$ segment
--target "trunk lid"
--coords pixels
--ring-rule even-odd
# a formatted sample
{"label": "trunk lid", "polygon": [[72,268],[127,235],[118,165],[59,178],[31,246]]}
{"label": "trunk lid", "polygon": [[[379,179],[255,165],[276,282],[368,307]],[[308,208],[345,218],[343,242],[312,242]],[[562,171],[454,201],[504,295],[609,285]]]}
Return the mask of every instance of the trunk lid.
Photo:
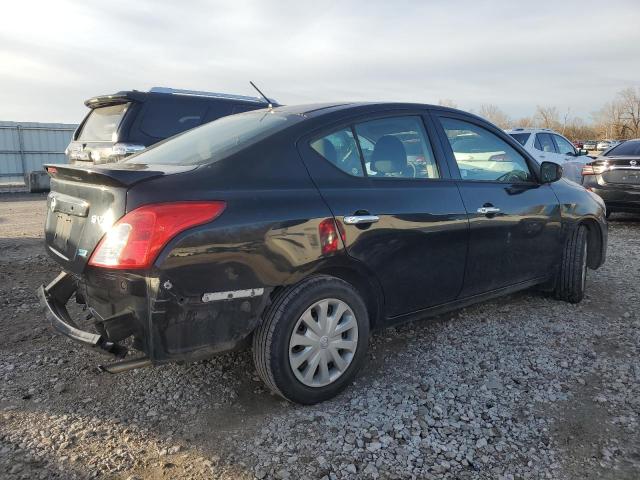
{"label": "trunk lid", "polygon": [[603,182],[609,184],[631,185],[640,187],[640,156],[636,157],[622,156],[620,157],[606,157],[606,163],[607,169],[601,175]]}
{"label": "trunk lid", "polygon": [[63,268],[74,273],[82,273],[93,251],[102,237],[111,226],[126,213],[126,197],[128,189],[135,184],[170,174],[186,172],[197,168],[192,166],[164,166],[156,165],[152,168],[146,165],[130,163],[121,163],[103,167],[93,166],[44,165],[51,177],[51,190],[47,202],[47,216],[45,224],[45,240],[47,251]]}

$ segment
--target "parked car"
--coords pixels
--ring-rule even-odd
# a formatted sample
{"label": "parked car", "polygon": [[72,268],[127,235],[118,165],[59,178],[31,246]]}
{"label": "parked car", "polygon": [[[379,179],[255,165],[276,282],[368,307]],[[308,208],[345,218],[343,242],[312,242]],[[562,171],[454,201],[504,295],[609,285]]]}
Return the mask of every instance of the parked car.
{"label": "parked car", "polygon": [[583,147],[585,150],[590,151],[595,151],[597,147],[598,142],[595,140],[588,140],[584,142]]}
{"label": "parked car", "polygon": [[[351,383],[366,358],[370,330],[428,316],[533,286],[553,291],[558,299],[577,303],[583,298],[587,268],[597,269],[605,260],[607,229],[603,199],[560,177],[562,169],[554,162],[538,162],[512,138],[480,117],[449,108],[416,104],[341,104],[279,107],[229,116],[189,131],[116,164],[93,166],[47,165],[52,185],[45,228],[46,249],[64,271],[38,293],[53,327],[74,340],[123,358],[126,338],[143,356],[102,366],[109,373],[174,361],[193,361],[252,342],[253,356],[258,374],[273,391],[291,401],[309,404],[329,399]],[[72,320],[65,306],[72,296],[93,315],[93,327]],[[474,140],[473,159],[467,140]]]}
{"label": "parked car", "polygon": [[565,137],[558,133],[549,129],[531,128],[519,128],[506,131],[517,140],[538,162],[549,161],[556,163],[562,166],[565,177],[579,184],[581,183],[581,172],[584,165],[593,159],[587,156],[588,151],[581,149],[576,149],[572,143]]}
{"label": "parked car", "polygon": [[607,210],[607,216],[615,212],[621,212],[640,213],[640,139],[626,141],[617,145],[605,152],[593,161],[584,166],[582,173],[583,177],[582,184],[589,190],[604,198]]}
{"label": "parked car", "polygon": [[604,151],[609,149],[610,148],[619,144],[620,143],[619,141],[609,140],[602,140],[597,143],[596,150],[600,151]]}
{"label": "parked car", "polygon": [[583,149],[584,147],[584,142],[579,140],[574,140],[572,143],[576,149]]}
{"label": "parked car", "polygon": [[146,92],[134,91],[123,91],[110,95],[97,96],[87,100],[85,104],[90,110],[75,132],[66,152],[70,164],[97,164],[112,163],[143,150],[149,146],[174,135],[224,116],[242,112],[265,108],[266,100],[254,97],[217,93],[155,87]]}

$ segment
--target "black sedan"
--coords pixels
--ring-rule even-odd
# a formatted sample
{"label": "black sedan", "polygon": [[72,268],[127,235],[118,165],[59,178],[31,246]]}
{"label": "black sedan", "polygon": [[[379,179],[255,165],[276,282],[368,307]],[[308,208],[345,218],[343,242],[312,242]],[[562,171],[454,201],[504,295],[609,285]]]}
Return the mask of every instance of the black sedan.
{"label": "black sedan", "polygon": [[[414,104],[325,104],[267,109],[226,117],[163,142],[120,163],[106,166],[47,165],[52,185],[45,229],[47,250],[64,271],[38,294],[53,326],[68,337],[121,358],[127,354],[127,344],[141,354],[101,367],[109,373],[173,361],[193,361],[252,343],[256,370],[274,392],[292,401],[308,404],[331,398],[351,382],[366,358],[370,331],[535,286],[554,293],[558,299],[577,303],[583,298],[587,268],[597,269],[604,261],[608,236],[603,200],[574,183],[561,179],[561,166],[546,161],[539,166],[516,141],[482,118],[449,108]],[[87,307],[93,326],[85,327],[72,319],[65,304],[72,298]]]}
{"label": "black sedan", "polygon": [[615,212],[640,213],[640,139],[626,141],[613,147],[594,160],[583,167],[582,174],[582,184],[586,188],[602,197],[605,202],[607,210],[607,216]]}

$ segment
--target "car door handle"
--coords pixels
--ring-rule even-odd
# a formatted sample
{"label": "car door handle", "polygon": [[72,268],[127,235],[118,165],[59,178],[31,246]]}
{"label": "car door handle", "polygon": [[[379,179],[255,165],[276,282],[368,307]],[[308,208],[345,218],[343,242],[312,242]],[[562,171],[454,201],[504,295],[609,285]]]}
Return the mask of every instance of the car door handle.
{"label": "car door handle", "polygon": [[375,215],[354,215],[350,216],[345,216],[343,220],[345,224],[354,225],[359,225],[375,223],[379,221],[379,217]]}
{"label": "car door handle", "polygon": [[494,207],[486,207],[484,206],[477,209],[477,213],[485,215],[490,214],[500,213],[500,208]]}

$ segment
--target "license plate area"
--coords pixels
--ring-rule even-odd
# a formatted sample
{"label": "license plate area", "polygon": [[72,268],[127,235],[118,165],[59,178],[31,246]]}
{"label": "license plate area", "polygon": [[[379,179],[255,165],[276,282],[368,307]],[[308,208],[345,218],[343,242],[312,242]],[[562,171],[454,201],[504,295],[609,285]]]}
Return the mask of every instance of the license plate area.
{"label": "license plate area", "polygon": [[69,215],[64,213],[56,212],[56,222],[54,234],[52,241],[57,250],[64,252],[68,252],[68,245],[73,225],[73,218]]}

